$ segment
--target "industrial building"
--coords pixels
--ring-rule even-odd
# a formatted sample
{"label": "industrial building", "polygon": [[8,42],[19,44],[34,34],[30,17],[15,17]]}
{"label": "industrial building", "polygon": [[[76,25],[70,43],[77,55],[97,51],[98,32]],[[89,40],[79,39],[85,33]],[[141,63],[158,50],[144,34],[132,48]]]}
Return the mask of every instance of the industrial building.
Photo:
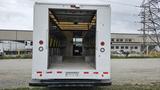
{"label": "industrial building", "polygon": [[111,50],[112,54],[122,54],[128,52],[126,53],[138,54],[136,55],[145,54],[143,53],[149,54],[149,52],[159,52],[160,50],[160,49],[154,42],[151,38],[147,37],[146,40],[148,42],[145,42],[146,47],[144,49],[143,35],[141,34],[135,34],[119,33],[112,33],[111,36],[112,37],[111,40]]}
{"label": "industrial building", "polygon": [[[25,30],[0,30],[0,53],[12,51],[12,52],[21,51],[32,51],[32,47],[34,42],[32,42],[32,37],[33,39],[32,32],[33,31]],[[134,34],[118,33],[112,33],[111,36],[111,52],[116,54],[124,52],[137,53],[142,53],[144,49],[142,48],[143,44],[143,38],[142,34]],[[154,51],[160,51],[160,50],[153,41],[149,38],[147,38],[147,42],[145,43],[148,45],[148,49],[147,47],[148,51],[156,50]]]}
{"label": "industrial building", "polygon": [[19,54],[24,53],[31,53],[32,51],[33,42],[32,41],[32,31],[22,30],[24,31],[16,30],[0,30],[0,55],[15,55],[21,53]]}

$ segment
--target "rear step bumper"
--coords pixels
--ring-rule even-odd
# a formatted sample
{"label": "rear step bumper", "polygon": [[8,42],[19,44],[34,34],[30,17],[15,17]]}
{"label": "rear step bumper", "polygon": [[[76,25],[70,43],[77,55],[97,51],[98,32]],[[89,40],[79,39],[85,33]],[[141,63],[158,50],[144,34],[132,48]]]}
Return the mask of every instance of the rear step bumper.
{"label": "rear step bumper", "polygon": [[33,80],[28,84],[31,86],[38,86],[53,87],[84,87],[87,86],[85,87],[100,86],[108,86],[112,84],[111,81],[112,80],[82,80],[76,79],[78,80]]}

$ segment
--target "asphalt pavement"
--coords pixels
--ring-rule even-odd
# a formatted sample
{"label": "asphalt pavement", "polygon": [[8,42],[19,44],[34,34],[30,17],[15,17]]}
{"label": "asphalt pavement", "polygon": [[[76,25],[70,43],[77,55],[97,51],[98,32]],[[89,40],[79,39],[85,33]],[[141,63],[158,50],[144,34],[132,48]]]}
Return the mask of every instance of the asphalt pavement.
{"label": "asphalt pavement", "polygon": [[[112,60],[112,80],[114,85],[118,85],[133,84],[143,84],[148,85],[146,84],[160,83],[160,59],[154,59],[150,58],[152,59],[124,59],[126,60],[120,59],[116,59]],[[18,60],[0,60],[0,89],[3,88],[15,88],[24,87],[28,87],[28,83],[30,82],[31,78],[31,70],[32,66],[31,59],[20,59]]]}

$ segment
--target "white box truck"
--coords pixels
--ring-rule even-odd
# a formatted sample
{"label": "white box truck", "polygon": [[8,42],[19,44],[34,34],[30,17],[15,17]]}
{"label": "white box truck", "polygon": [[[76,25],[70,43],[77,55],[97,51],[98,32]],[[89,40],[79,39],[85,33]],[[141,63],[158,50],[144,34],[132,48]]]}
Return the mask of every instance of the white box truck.
{"label": "white box truck", "polygon": [[111,13],[110,6],[101,0],[87,0],[89,1],[81,0],[41,0],[36,2],[34,8],[34,20],[33,43],[33,52],[32,75],[32,80],[30,83],[31,86],[50,86],[54,87],[67,86],[102,86],[111,85],[111,79],[110,56],[110,36],[111,38],[110,29]]}
{"label": "white box truck", "polygon": [[3,44],[4,43],[0,42],[0,56],[3,56],[4,52],[3,48]]}

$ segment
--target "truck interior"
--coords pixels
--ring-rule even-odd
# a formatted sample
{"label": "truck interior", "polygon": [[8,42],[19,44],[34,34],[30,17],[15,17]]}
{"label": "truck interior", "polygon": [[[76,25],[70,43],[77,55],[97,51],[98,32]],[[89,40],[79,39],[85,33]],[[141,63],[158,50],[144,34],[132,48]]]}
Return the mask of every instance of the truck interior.
{"label": "truck interior", "polygon": [[89,10],[73,9],[67,10],[69,9],[50,9],[48,10],[49,16],[48,15],[49,21],[49,33],[48,38],[49,38],[48,42],[49,46],[48,53],[49,56],[48,61],[48,69],[69,70],[75,69],[78,70],[92,70],[96,69],[95,51],[96,41],[96,10]]}

